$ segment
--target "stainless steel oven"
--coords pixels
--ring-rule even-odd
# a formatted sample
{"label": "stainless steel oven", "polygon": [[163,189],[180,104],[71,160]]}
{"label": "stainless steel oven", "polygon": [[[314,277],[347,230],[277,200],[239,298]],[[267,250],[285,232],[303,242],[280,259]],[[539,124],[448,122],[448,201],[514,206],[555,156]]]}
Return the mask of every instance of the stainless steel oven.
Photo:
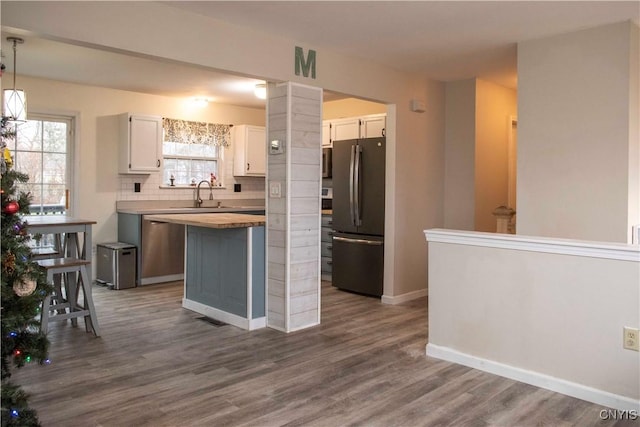
{"label": "stainless steel oven", "polygon": [[332,178],[332,148],[322,148],[322,178]]}
{"label": "stainless steel oven", "polygon": [[333,188],[322,187],[322,191],[321,196],[322,208],[323,210],[328,209],[332,209]]}

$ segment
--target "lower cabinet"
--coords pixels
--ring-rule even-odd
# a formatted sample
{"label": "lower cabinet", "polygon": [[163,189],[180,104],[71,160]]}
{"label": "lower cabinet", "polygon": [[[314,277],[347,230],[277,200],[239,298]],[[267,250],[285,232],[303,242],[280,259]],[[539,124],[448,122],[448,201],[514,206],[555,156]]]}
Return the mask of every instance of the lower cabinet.
{"label": "lower cabinet", "polygon": [[187,226],[185,294],[183,301],[183,307],[220,321],[248,330],[266,327],[265,290],[265,227],[226,228],[220,229],[191,226]]}
{"label": "lower cabinet", "polygon": [[321,276],[322,280],[330,281],[332,273],[332,217],[331,213],[323,213],[321,221],[322,228],[321,229]]}
{"label": "lower cabinet", "polygon": [[237,315],[246,317],[247,303],[247,247],[246,228],[236,228],[216,230],[189,226],[187,230],[187,275],[186,298]]}

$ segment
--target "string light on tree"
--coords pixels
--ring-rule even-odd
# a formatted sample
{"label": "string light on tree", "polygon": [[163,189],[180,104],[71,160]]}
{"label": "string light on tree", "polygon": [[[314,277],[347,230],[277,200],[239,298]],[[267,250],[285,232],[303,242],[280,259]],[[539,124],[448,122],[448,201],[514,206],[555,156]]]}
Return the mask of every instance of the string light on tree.
{"label": "string light on tree", "polygon": [[19,385],[11,381],[12,370],[34,362],[46,365],[52,363],[48,358],[48,339],[38,328],[38,318],[44,298],[51,292],[52,286],[47,283],[46,275],[33,260],[26,224],[20,216],[29,212],[30,194],[20,190],[28,180],[27,175],[14,169],[15,164],[7,147],[12,144],[16,134],[16,126],[10,125],[7,117],[2,117],[0,139],[0,209],[2,217],[0,223],[1,235],[0,239],[1,249],[0,277],[2,288],[1,342],[0,349],[2,356],[2,384],[0,388],[2,399],[0,418],[3,426],[19,426],[23,427],[40,425],[35,411],[29,407],[28,396]]}

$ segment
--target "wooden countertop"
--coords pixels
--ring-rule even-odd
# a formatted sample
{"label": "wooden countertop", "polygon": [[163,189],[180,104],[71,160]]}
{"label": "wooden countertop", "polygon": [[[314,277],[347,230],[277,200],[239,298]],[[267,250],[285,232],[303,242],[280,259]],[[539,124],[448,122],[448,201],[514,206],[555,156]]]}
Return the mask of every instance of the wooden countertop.
{"label": "wooden countertop", "polygon": [[167,214],[145,215],[145,219],[154,221],[181,224],[209,228],[216,228],[220,229],[227,228],[243,228],[259,226],[264,226],[266,222],[265,215],[256,215],[232,213],[203,213],[199,214],[195,213],[193,214]]}

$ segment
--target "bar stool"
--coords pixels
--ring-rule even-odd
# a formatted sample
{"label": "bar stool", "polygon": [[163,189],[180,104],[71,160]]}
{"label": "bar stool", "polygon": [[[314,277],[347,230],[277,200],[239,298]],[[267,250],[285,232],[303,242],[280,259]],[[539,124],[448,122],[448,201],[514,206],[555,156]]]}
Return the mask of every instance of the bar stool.
{"label": "bar stool", "polygon": [[[64,254],[66,249],[61,235],[59,234],[53,234],[53,247],[35,247],[31,248],[32,255],[32,259],[36,261],[55,258],[64,258]],[[53,279],[53,283],[55,290],[53,297],[53,301],[57,304],[62,304],[64,296],[62,292],[62,287],[61,283],[62,279],[62,274],[56,274]]]}
{"label": "bar stool", "polygon": [[[65,280],[64,287],[66,300],[61,293],[63,289],[55,289],[55,299],[52,305],[52,295],[47,295],[43,302],[41,313],[41,332],[47,333],[49,321],[59,321],[71,319],[75,326],[78,317],[84,317],[86,332],[93,332],[95,336],[99,336],[99,331],[96,313],[92,298],[91,287],[87,272],[86,266],[90,264],[88,260],[66,257],[68,258],[58,258],[44,259],[36,261],[47,272],[47,282],[55,283],[54,278],[66,273],[79,273],[81,280]],[[84,305],[79,305],[77,301],[80,285],[82,289],[84,298]]]}

